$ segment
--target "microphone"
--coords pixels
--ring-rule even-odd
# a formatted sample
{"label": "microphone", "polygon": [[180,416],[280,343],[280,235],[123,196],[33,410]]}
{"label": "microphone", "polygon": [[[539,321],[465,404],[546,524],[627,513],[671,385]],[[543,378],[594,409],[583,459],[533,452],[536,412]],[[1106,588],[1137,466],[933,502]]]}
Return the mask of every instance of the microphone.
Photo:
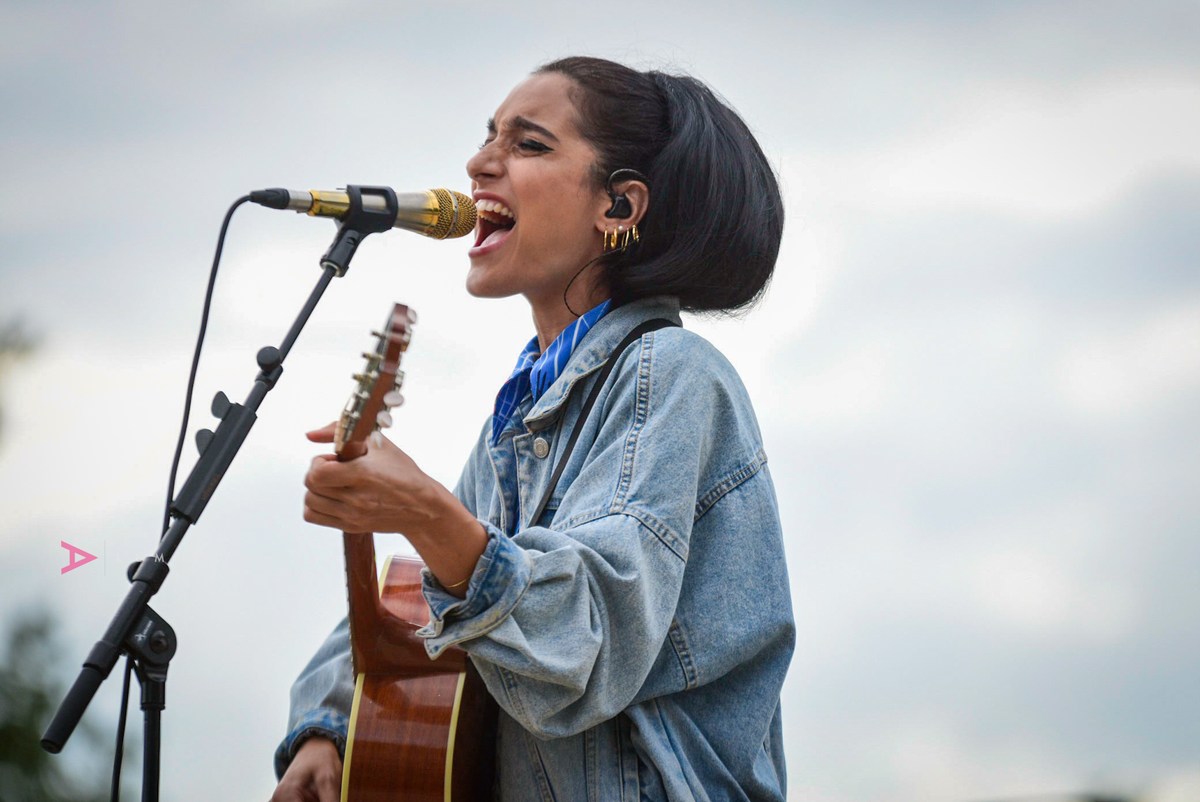
{"label": "microphone", "polygon": [[[440,188],[422,192],[396,193],[398,209],[393,226],[437,239],[455,238],[464,236],[472,231],[476,224],[476,208],[472,199],[461,193]],[[252,202],[276,209],[289,209],[312,216],[343,218],[350,210],[350,196],[345,190],[327,191],[321,190],[301,191],[277,188],[252,191],[249,197]],[[363,193],[362,206],[364,210],[379,213],[387,213],[387,200],[380,195]]]}

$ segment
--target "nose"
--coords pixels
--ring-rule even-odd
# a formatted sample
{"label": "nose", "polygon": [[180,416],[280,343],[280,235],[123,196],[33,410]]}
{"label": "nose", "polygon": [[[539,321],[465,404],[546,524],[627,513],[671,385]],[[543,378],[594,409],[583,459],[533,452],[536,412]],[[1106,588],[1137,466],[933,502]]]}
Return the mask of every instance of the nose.
{"label": "nose", "polygon": [[469,158],[466,164],[466,170],[472,181],[478,182],[483,178],[494,177],[500,174],[502,167],[494,142],[485,145]]}

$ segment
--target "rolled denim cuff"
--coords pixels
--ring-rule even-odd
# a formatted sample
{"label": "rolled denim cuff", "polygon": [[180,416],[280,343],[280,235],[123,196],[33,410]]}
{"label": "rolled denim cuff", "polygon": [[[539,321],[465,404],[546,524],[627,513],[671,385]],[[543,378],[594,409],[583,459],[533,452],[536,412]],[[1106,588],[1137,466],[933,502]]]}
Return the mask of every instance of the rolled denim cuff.
{"label": "rolled denim cuff", "polygon": [[532,567],[529,555],[496,527],[482,520],[490,538],[470,578],[465,598],[460,599],[448,593],[427,570],[423,575],[423,593],[431,612],[431,619],[428,625],[415,633],[425,639],[426,652],[434,659],[446,648],[457,643],[482,636],[500,624],[514,608],[531,582]]}
{"label": "rolled denim cuff", "polygon": [[317,709],[306,714],[278,747],[274,756],[274,766],[277,778],[280,780],[295,756],[297,750],[310,738],[316,736],[327,738],[336,745],[339,755],[344,757],[349,721],[348,717],[337,711],[326,709]]}

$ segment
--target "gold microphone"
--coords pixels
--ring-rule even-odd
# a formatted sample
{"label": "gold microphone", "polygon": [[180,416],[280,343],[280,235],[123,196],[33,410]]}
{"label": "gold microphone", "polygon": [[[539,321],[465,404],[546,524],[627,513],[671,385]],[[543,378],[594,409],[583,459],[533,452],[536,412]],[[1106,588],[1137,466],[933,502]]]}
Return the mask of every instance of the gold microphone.
{"label": "gold microphone", "polygon": [[[459,192],[439,188],[422,192],[396,193],[398,209],[393,226],[437,239],[458,238],[470,233],[476,226],[476,208],[471,198]],[[350,197],[345,190],[318,190],[302,191],[274,188],[250,192],[250,201],[275,209],[289,209],[312,216],[343,218],[350,210]],[[387,212],[387,202],[383,196],[363,193],[362,198],[363,210],[375,212]]]}

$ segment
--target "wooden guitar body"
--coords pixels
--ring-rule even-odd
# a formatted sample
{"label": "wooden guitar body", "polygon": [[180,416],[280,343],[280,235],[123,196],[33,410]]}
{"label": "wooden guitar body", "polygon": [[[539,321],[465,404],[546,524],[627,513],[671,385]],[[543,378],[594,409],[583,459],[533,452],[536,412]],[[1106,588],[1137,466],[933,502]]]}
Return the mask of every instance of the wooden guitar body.
{"label": "wooden guitar body", "polygon": [[[462,649],[447,649],[433,662],[414,631],[427,623],[430,614],[421,591],[423,562],[415,557],[393,556],[384,570],[382,583],[377,579],[373,534],[344,532],[352,658],[357,679],[344,760],[342,802],[483,802],[492,798],[497,707]],[[367,364],[339,422],[334,446],[340,461],[352,460],[367,452],[366,438],[391,422],[389,408],[402,403],[400,360],[410,341],[415,316],[406,306],[396,303],[373,352],[365,353]]]}
{"label": "wooden guitar body", "polygon": [[[399,800],[418,802],[481,802],[492,798],[496,708],[479,676],[461,650],[451,648],[436,661],[430,661],[422,651],[417,655],[424,663],[419,672],[387,673],[358,673],[343,773],[343,802],[369,802]],[[385,567],[381,602],[386,613],[416,628],[428,621],[428,609],[421,594],[421,562],[418,558],[393,556]]]}

